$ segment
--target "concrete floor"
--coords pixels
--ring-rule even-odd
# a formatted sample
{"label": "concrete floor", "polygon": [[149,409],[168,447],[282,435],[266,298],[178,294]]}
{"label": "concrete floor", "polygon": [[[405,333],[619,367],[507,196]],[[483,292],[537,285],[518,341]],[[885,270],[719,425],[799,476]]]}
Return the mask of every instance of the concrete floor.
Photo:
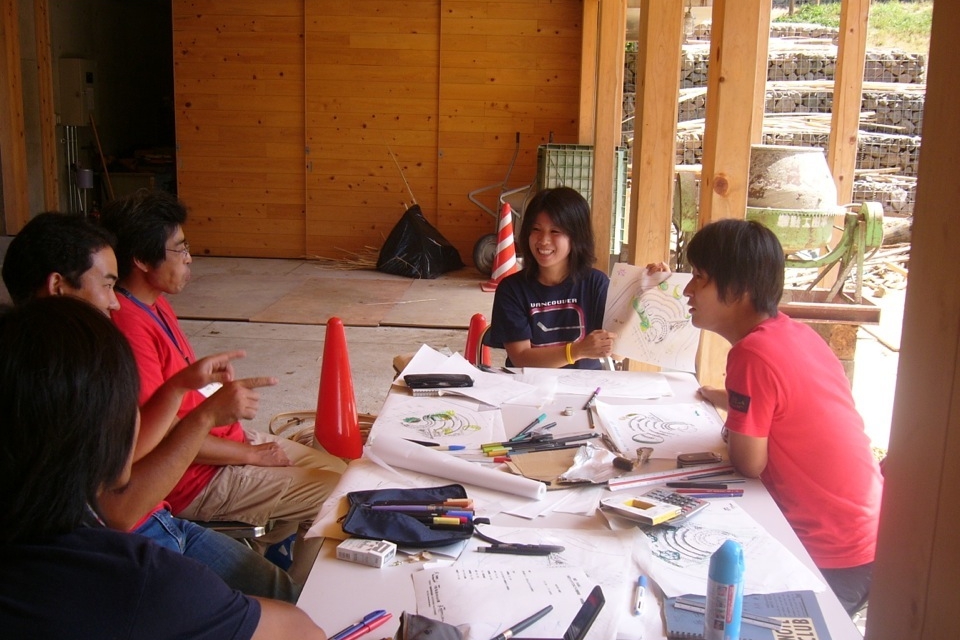
{"label": "concrete floor", "polygon": [[[280,286],[273,282],[289,282],[289,273],[305,269],[311,278],[329,278],[344,286],[344,281],[360,283],[378,277],[374,271],[322,271],[315,262],[196,257],[193,272],[217,277],[216,286],[205,285],[201,276],[171,300],[176,310],[205,309],[203,321],[182,317],[182,325],[199,356],[227,350],[244,349],[248,355],[235,364],[239,376],[273,375],[279,379],[278,386],[262,389],[259,416],[248,423],[249,427],[266,431],[272,417],[281,412],[315,410],[325,334],[325,325],[245,321],[229,310],[258,297],[268,300]],[[473,270],[459,270],[434,281],[415,282],[416,286],[445,287],[429,295],[442,301],[431,305],[437,314],[448,314],[450,322],[434,322],[435,328],[420,326],[347,326],[345,332],[358,411],[362,413],[377,414],[394,376],[393,357],[414,352],[424,343],[436,349],[462,352],[466,342],[466,324],[472,309],[489,315],[492,293],[477,297],[481,276]],[[858,331],[853,393],[875,447],[887,448],[897,371],[904,291],[894,291],[874,301],[883,308],[880,327],[863,327]],[[416,306],[405,302],[419,302],[420,289],[411,300],[397,302],[395,308],[409,310]],[[4,251],[10,238],[0,237],[0,252]],[[0,301],[8,301],[6,291],[0,287]],[[420,317],[411,324],[425,324]],[[217,309],[225,310],[218,320]]]}
{"label": "concrete floor", "polygon": [[[199,355],[229,349],[244,348],[248,356],[236,365],[240,375],[275,375],[281,380],[279,386],[263,390],[260,414],[249,425],[258,429],[266,429],[271,417],[281,412],[310,409],[316,406],[320,366],[325,328],[320,325],[274,324],[245,322],[184,320],[183,325]],[[857,342],[853,391],[857,405],[865,420],[867,432],[875,446],[885,449],[888,443],[896,378],[904,291],[893,291],[883,298],[873,301],[883,308],[880,326],[859,329]],[[351,363],[351,370],[359,413],[377,414],[394,375],[392,363],[394,355],[415,352],[423,343],[437,349],[462,352],[466,339],[466,329],[435,329],[419,327],[348,327],[345,331]],[[257,274],[256,259],[241,260],[243,273]],[[336,277],[347,279],[369,277],[369,272],[337,272]],[[189,285],[173,302],[188,305],[192,289]],[[217,258],[198,258],[197,262],[222,260]]]}

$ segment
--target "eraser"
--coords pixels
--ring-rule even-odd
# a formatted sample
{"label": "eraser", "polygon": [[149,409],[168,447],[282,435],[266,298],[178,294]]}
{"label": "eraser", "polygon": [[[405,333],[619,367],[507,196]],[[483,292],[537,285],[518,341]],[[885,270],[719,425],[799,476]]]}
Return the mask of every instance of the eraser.
{"label": "eraser", "polygon": [[338,559],[349,561],[377,568],[381,568],[392,560],[396,556],[397,545],[391,542],[383,540],[372,540],[356,538],[350,538],[340,543],[337,548],[336,555]]}

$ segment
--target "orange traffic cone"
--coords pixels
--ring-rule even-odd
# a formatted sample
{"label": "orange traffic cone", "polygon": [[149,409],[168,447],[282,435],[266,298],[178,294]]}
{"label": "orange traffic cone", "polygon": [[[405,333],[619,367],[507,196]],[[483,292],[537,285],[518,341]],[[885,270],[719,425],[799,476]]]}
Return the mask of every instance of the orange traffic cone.
{"label": "orange traffic cone", "polygon": [[486,346],[482,346],[482,352],[480,352],[480,362],[477,362],[478,356],[478,351],[481,347],[480,342],[483,334],[487,328],[488,324],[484,315],[476,312],[471,318],[468,331],[465,349],[465,356],[466,360],[475,366],[479,364],[490,365],[490,348]]}
{"label": "orange traffic cone", "polygon": [[501,212],[498,227],[497,248],[490,280],[479,285],[484,292],[491,292],[495,291],[499,283],[503,278],[520,270],[517,260],[513,230],[513,214],[509,203],[504,203],[501,208]]}
{"label": "orange traffic cone", "polygon": [[340,318],[331,317],[327,324],[318,395],[314,442],[331,454],[342,458],[353,459],[361,458],[362,446],[354,388],[343,324]]}

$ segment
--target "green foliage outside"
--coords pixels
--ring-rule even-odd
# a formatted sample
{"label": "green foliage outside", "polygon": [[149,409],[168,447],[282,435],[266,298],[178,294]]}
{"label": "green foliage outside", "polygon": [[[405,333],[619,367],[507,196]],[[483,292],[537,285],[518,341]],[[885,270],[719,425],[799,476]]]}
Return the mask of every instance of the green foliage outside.
{"label": "green foliage outside", "polygon": [[[924,53],[928,52],[933,4],[932,0],[904,1],[898,0],[872,0],[868,22],[867,48],[898,48],[909,52]],[[839,27],[841,2],[825,0],[818,4],[797,2],[797,8],[792,16],[783,13],[775,18],[773,22],[788,22],[811,23],[834,27]]]}

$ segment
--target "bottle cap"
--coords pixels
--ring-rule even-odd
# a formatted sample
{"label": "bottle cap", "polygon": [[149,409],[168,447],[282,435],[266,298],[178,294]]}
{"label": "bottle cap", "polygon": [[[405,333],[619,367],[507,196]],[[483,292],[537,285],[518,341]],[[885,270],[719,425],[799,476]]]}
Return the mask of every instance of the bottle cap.
{"label": "bottle cap", "polygon": [[736,584],[743,580],[744,562],[743,548],[739,542],[727,539],[711,557],[709,568],[709,578],[717,583],[728,584]]}

